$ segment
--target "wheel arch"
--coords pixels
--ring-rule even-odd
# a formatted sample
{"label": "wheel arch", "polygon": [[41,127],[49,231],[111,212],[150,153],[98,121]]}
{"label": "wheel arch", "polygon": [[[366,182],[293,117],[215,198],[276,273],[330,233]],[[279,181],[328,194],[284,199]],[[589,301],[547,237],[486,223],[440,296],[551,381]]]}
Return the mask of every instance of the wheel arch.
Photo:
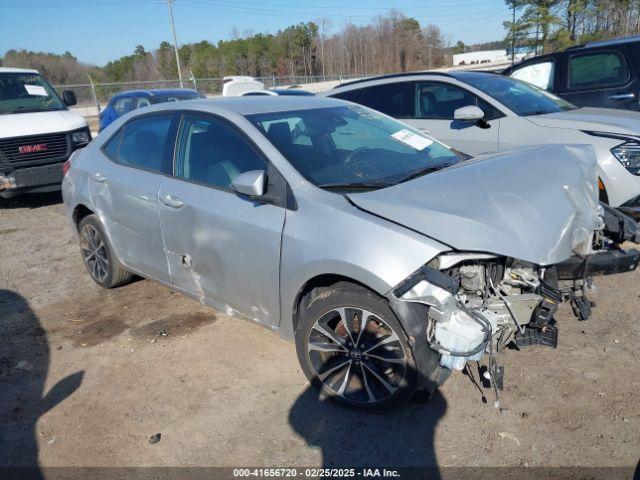
{"label": "wheel arch", "polygon": [[81,202],[80,204],[76,205],[73,210],[72,215],[73,223],[78,231],[80,223],[86,216],[91,215],[96,213]]}
{"label": "wheel arch", "polygon": [[383,295],[373,287],[362,281],[347,275],[332,273],[322,273],[314,276],[305,281],[294,296],[292,308],[292,332],[294,335],[298,328],[300,311],[303,306],[303,302],[313,290],[318,289],[328,288],[340,283],[347,283],[358,286],[370,291],[375,294],[383,297]]}

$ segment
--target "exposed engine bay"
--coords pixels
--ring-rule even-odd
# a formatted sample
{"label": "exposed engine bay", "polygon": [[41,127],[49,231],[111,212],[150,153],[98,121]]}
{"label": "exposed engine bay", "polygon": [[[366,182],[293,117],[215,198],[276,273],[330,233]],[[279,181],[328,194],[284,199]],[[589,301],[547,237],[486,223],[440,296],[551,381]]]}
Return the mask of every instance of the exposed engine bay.
{"label": "exposed engine bay", "polygon": [[560,303],[569,302],[576,317],[580,320],[588,319],[595,304],[587,296],[592,284],[592,276],[634,271],[640,261],[640,252],[633,249],[625,251],[618,245],[626,240],[639,241],[635,223],[610,207],[602,207],[600,211],[603,222],[587,241],[576,246],[573,256],[560,264],[541,266],[507,257],[483,253],[445,253],[434,259],[400,285],[394,292],[397,297],[410,302],[418,302],[429,306],[427,313],[427,346],[440,354],[440,365],[450,370],[463,370],[470,361],[480,362],[486,354],[488,361],[484,377],[490,381],[498,400],[498,390],[502,388],[503,370],[498,363],[498,353],[510,345],[518,348],[539,345],[556,348],[558,335],[554,317]]}

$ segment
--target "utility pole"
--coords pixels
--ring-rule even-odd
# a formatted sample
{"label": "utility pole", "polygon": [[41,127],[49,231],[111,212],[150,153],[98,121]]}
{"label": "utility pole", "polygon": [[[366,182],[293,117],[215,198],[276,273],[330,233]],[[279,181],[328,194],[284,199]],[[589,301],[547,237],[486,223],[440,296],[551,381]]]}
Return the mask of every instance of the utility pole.
{"label": "utility pole", "polygon": [[167,0],[167,4],[169,9],[170,18],[173,35],[174,43],[174,48],[179,79],[180,88],[184,88],[181,70],[179,55],[177,41],[176,33],[173,14],[172,7],[172,3],[176,0]]}
{"label": "utility pole", "polygon": [[512,67],[514,65],[515,57],[515,32],[516,10],[516,1],[518,0],[512,0],[513,9],[512,10],[512,15],[511,38],[511,63]]}

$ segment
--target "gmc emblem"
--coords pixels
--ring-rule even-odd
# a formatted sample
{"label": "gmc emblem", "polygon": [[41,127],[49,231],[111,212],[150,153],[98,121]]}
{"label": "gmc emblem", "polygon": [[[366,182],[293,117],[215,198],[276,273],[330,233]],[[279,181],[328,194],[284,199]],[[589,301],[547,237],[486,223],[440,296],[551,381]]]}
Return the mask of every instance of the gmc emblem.
{"label": "gmc emblem", "polygon": [[39,152],[47,151],[48,147],[47,148],[47,144],[36,144],[38,145],[33,145],[19,146],[19,153],[22,154],[32,153]]}

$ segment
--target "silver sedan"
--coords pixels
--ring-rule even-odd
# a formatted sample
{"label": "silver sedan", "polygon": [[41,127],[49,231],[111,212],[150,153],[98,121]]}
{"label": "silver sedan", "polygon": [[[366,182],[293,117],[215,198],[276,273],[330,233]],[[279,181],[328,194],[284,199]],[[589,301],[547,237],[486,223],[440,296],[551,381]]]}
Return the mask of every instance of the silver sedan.
{"label": "silver sedan", "polygon": [[554,346],[557,336],[553,316],[559,302],[571,301],[579,315],[587,317],[592,306],[587,297],[588,276],[634,270],[640,254],[618,249],[617,244],[636,237],[634,222],[598,204],[596,164],[592,149],[579,146],[554,146],[528,149],[466,161],[455,152],[417,130],[370,109],[335,99],[307,97],[248,97],[163,104],[130,113],[116,121],[66,164],[63,192],[68,215],[78,236],[83,260],[92,279],[106,289],[123,285],[136,273],[221,310],[257,322],[295,341],[301,367],[314,386],[341,404],[378,410],[403,401],[418,391],[432,392],[452,371],[463,369],[467,361],[486,359],[497,394],[501,370],[496,354],[508,344]]}

